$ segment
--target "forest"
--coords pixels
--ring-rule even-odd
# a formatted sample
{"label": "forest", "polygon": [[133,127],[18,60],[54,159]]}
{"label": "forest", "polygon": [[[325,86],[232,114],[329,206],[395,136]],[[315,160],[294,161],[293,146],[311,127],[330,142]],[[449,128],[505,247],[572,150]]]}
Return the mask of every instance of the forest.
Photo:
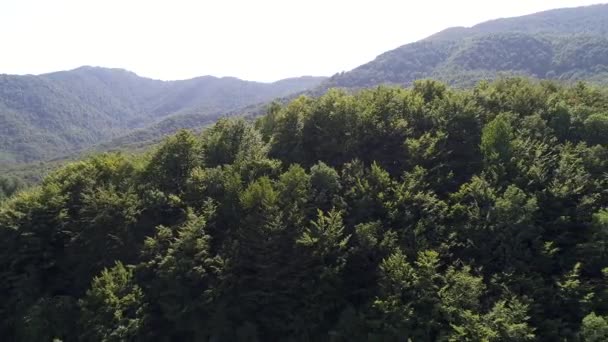
{"label": "forest", "polygon": [[0,201],[0,335],[4,341],[590,341],[608,341],[608,90],[583,83],[570,85],[508,77],[494,82],[481,82],[471,89],[456,89],[432,80],[416,81],[411,88],[381,87],[353,92],[331,90],[319,98],[302,96],[284,105],[274,103],[254,122],[236,118],[224,119],[200,133],[180,131],[149,152],[135,156],[124,153],[105,153],[68,164],[47,176],[39,185],[18,191],[18,184],[8,180],[0,182],[0,189],[11,197]]}

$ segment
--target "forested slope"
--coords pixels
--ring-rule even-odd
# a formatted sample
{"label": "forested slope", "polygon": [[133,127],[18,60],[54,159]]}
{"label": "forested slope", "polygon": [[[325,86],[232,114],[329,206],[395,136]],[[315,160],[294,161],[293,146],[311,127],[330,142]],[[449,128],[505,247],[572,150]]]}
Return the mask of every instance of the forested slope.
{"label": "forested slope", "polygon": [[455,27],[446,29],[427,38],[428,39],[451,39],[468,37],[480,34],[487,34],[505,32],[516,32],[530,34],[571,34],[573,33],[604,36],[608,33],[608,24],[605,19],[608,15],[608,7],[605,3],[595,5],[570,8],[554,9],[517,17],[494,19],[473,26],[469,28],[463,27]]}
{"label": "forested slope", "polygon": [[0,335],[7,341],[172,341],[533,341],[606,341],[608,337],[608,96],[605,89],[510,79],[491,84],[482,83],[470,90],[454,90],[432,81],[416,82],[412,89],[380,88],[349,94],[334,90],[319,98],[301,97],[282,107],[274,106],[254,126],[242,120],[222,120],[198,136],[182,130],[144,157],[130,158],[120,154],[105,154],[68,165],[45,179],[41,185],[14,196],[0,206]]}
{"label": "forested slope", "polygon": [[608,83],[608,23],[608,4],[583,7],[562,9],[536,13],[525,16],[488,21],[469,28],[460,27],[447,29],[420,41],[405,45],[380,55],[374,60],[350,71],[334,75],[316,91],[322,91],[332,87],[361,88],[385,84],[411,85],[418,78],[434,78],[459,86],[471,86],[480,80],[494,79],[507,75],[522,75],[545,79],[555,79],[568,82],[586,80],[604,84]]}
{"label": "forested slope", "polygon": [[127,134],[135,130],[158,124],[161,120],[186,114],[195,117],[197,122],[213,121],[225,113],[256,103],[270,101],[275,98],[303,91],[319,84],[323,78],[305,77],[284,80],[272,83],[249,82],[233,78],[218,78],[209,76],[180,81],[161,81],[140,77],[126,70],[91,67],[83,67],[78,69],[34,76],[0,75],[0,165],[42,160],[74,153],[80,150]]}

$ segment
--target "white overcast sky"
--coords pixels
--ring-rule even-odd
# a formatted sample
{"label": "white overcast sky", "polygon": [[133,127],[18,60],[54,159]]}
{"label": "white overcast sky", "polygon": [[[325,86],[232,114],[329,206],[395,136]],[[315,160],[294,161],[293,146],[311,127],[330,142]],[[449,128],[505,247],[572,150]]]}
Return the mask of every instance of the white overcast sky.
{"label": "white overcast sky", "polygon": [[268,81],[302,75],[331,75],[337,72],[349,70],[374,58],[380,53],[420,39],[450,26],[470,26],[490,19],[522,15],[553,8],[582,6],[597,3],[603,0],[512,0],[506,1],[484,0],[368,0],[215,0],[0,0],[0,73],[17,74],[34,74],[75,68],[84,65],[124,68],[143,76],[168,80],[189,78],[202,75],[233,76],[249,80]]}

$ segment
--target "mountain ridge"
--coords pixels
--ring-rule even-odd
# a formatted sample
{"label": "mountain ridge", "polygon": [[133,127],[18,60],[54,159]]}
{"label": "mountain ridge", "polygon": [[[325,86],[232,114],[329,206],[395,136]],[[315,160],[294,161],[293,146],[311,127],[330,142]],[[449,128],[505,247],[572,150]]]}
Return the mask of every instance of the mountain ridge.
{"label": "mountain ridge", "polygon": [[187,78],[165,79],[156,78],[139,74],[137,72],[121,67],[110,67],[85,64],[74,68],[38,73],[0,73],[0,76],[51,76],[57,74],[77,72],[110,72],[121,73],[137,77],[137,78],[166,83],[185,81],[200,79],[213,79],[218,80],[225,79],[241,81],[260,84],[270,84],[293,80],[304,79],[326,78],[328,76],[302,75],[283,78],[273,81],[269,81],[251,80],[234,76],[218,76],[209,74],[205,75],[195,76]]}
{"label": "mountain ridge", "polygon": [[309,76],[287,79],[269,83],[246,81],[231,77],[202,76],[186,80],[164,81],[143,77],[124,69],[83,66],[72,70],[55,72],[38,75],[0,75],[0,163],[27,162],[46,159],[77,151],[128,133],[133,130],[147,126],[175,114],[196,114],[212,118],[251,104],[268,101],[307,89],[320,83],[325,78]]}
{"label": "mountain ridge", "polygon": [[[586,33],[604,34],[608,34],[608,24],[603,20],[596,20],[590,25],[589,20],[590,16],[594,18],[608,16],[608,6],[605,4],[595,4],[593,5],[552,9],[520,16],[497,18],[482,22],[469,27],[462,26],[450,27],[431,35],[423,40],[442,38],[449,38],[454,39],[454,36],[459,36],[465,33],[472,34],[482,31],[485,33],[511,31],[531,33],[571,33],[573,30],[580,31],[581,25],[592,29]],[[560,20],[562,16],[567,16],[568,20]]]}
{"label": "mountain ridge", "polygon": [[[456,27],[448,28],[421,40],[401,46],[378,55],[375,59],[348,72],[335,74],[320,86],[320,92],[332,87],[351,88],[362,88],[383,84],[411,85],[414,80],[422,78],[434,78],[453,85],[470,86],[479,80],[496,78],[501,74],[524,75],[539,78],[548,78],[566,81],[590,80],[605,83],[608,79],[608,38],[608,3],[588,6],[551,10],[519,17],[495,19],[469,27]],[[526,70],[531,65],[548,68],[542,72]]]}

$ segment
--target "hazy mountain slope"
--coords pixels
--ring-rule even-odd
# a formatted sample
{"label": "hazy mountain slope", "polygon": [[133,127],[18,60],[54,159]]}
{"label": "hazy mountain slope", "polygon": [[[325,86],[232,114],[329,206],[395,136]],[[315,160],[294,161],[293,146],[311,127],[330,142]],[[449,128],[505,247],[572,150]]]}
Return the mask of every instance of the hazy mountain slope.
{"label": "hazy mountain slope", "polygon": [[162,81],[145,78],[125,70],[90,67],[83,67],[78,69],[35,76],[0,75],[0,163],[25,162],[50,158],[71,153],[154,124],[163,119],[176,114],[200,115],[199,121],[206,121],[208,117],[212,119],[223,113],[256,103],[266,101],[317,86],[324,78],[312,77],[295,78],[271,83],[250,82],[234,78],[218,78],[209,76],[180,81]]}
{"label": "hazy mountain slope", "polygon": [[[131,131],[126,134],[94,146],[93,149],[98,151],[117,150],[137,148],[159,141],[163,137],[180,129],[190,129],[199,130],[215,122],[218,118],[238,115],[243,116],[256,116],[265,112],[269,100],[260,100],[247,106],[237,105],[230,109],[228,103],[223,111],[216,111],[212,114],[208,114],[209,109],[195,106],[186,108],[159,121],[153,123],[143,128]],[[305,76],[303,77],[286,79],[270,84],[269,92],[282,95],[272,97],[274,101],[286,102],[319,85],[326,78]],[[248,92],[244,88],[238,96],[247,96]],[[213,98],[204,106],[215,103]],[[292,91],[298,89],[297,93]]]}
{"label": "hazy mountain slope", "polygon": [[506,32],[516,32],[532,34],[546,33],[557,34],[563,34],[582,33],[596,35],[604,35],[608,34],[608,23],[606,19],[608,16],[608,5],[599,4],[597,5],[574,8],[566,8],[550,10],[518,17],[496,19],[481,23],[469,28],[461,27],[454,27],[446,29],[427,38],[427,40],[434,39],[457,39],[478,34],[484,34]]}
{"label": "hazy mountain slope", "polygon": [[325,79],[324,77],[308,77],[292,78],[279,81],[273,83],[245,82],[233,77],[216,78],[209,76],[205,76],[189,80],[171,82],[171,87],[161,95],[161,99],[153,111],[158,117],[168,113],[175,114],[194,113],[198,114],[212,112],[216,114],[241,108],[246,105],[266,101],[276,97],[280,97],[305,90],[315,86]]}
{"label": "hazy mountain slope", "polygon": [[[127,121],[132,111],[100,93],[89,95],[98,97],[97,101],[104,106],[96,106],[93,101],[88,101],[72,90],[44,77],[30,76],[0,76],[0,154],[8,161],[14,160],[19,161],[36,159],[41,157],[99,141],[121,131],[126,125],[120,121]],[[82,90],[86,94],[90,91]]]}
{"label": "hazy mountain slope", "polygon": [[586,7],[553,10],[520,17],[494,20],[479,24],[470,28],[450,28],[418,42],[408,44],[382,54],[372,61],[349,72],[336,74],[323,84],[321,89],[332,87],[360,88],[386,83],[409,85],[416,79],[432,77],[458,85],[469,85],[480,79],[494,78],[502,74],[526,75],[541,78],[553,78],[563,80],[590,80],[603,83],[607,80],[608,62],[608,5],[595,5]]}

